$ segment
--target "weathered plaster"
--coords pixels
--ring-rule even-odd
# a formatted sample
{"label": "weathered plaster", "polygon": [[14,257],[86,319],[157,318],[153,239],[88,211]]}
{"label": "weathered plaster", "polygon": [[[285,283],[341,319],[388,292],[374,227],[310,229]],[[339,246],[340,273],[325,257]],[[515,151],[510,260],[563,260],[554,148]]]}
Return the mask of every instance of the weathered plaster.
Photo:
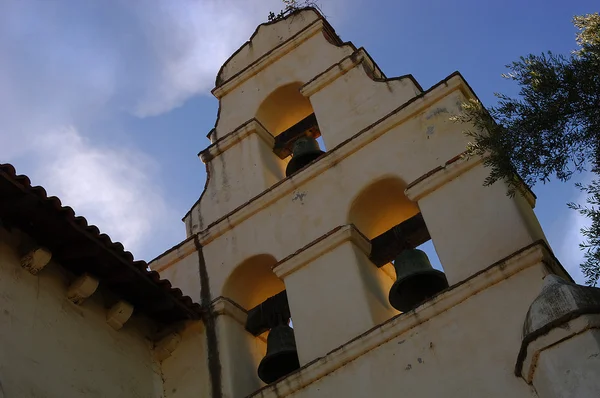
{"label": "weathered plaster", "polygon": [[75,305],[67,299],[67,289],[75,278],[67,273],[53,260],[34,276],[21,267],[17,244],[6,230],[0,230],[0,326],[0,382],[5,397],[77,397],[81,396],[112,397],[162,397],[162,382],[159,368],[151,353],[152,343],[147,337],[153,333],[153,326],[143,319],[133,317],[121,330],[115,331],[106,322],[108,303],[113,300],[107,292],[99,291],[85,300],[82,305]]}
{"label": "weathered plaster", "polygon": [[[411,75],[388,79],[365,51],[332,38],[329,26],[310,10],[295,12],[296,17],[261,26],[249,41],[222,67],[214,93],[220,100],[219,118],[209,138],[214,144],[201,153],[210,177],[201,198],[184,218],[190,239],[150,264],[190,296],[213,300],[205,321],[207,334],[208,368],[218,355],[221,396],[242,397],[263,386],[255,372],[266,350],[264,336],[255,337],[244,329],[245,312],[285,288],[296,336],[301,370],[257,392],[254,396],[392,396],[403,394],[419,397],[439,396],[536,397],[535,389],[514,375],[514,362],[521,343],[520,325],[546,273],[567,274],[553,257],[533,211],[535,197],[526,189],[514,198],[507,197],[504,183],[483,187],[486,171],[480,159],[462,159],[468,140],[462,132],[471,126],[451,122],[449,117],[461,112],[461,103],[476,96],[461,75],[455,72],[425,92]],[[369,259],[370,240],[420,212],[451,287],[408,313],[399,315],[387,302],[387,294],[395,276],[390,264],[378,269]],[[327,153],[290,177],[282,177],[288,159],[281,160],[272,152],[272,139],[284,130],[314,111]],[[194,269],[194,261],[201,261],[201,273]]]}
{"label": "weathered plaster", "polygon": [[[541,287],[543,277],[549,272],[563,272],[559,267],[544,264],[550,254],[542,243],[524,249],[518,253],[493,265],[409,312],[395,317],[333,350],[323,357],[315,360],[279,382],[257,392],[253,397],[321,397],[336,396],[359,397],[369,396],[376,392],[378,396],[394,396],[401,392],[410,396],[423,397],[441,396],[536,397],[535,392],[521,379],[514,377],[512,371],[514,357],[521,340],[520,326],[524,318],[528,305]],[[502,319],[502,328],[498,324],[497,319]]]}

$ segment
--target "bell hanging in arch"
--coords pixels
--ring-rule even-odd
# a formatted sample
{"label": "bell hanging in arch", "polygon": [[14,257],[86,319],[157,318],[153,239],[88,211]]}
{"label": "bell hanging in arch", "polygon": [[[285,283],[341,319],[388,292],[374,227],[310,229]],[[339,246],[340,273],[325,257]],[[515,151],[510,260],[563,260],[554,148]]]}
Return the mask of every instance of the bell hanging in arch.
{"label": "bell hanging in arch", "polygon": [[292,151],[292,158],[289,162],[286,168],[286,177],[291,175],[322,155],[325,152],[321,151],[318,143],[314,137],[306,136],[299,137],[293,144]]}
{"label": "bell hanging in arch", "polygon": [[300,367],[296,347],[293,329],[286,324],[281,324],[272,328],[267,338],[267,352],[265,356],[261,361],[258,368],[258,376],[265,383],[269,384],[290,373],[296,370]]}
{"label": "bell hanging in arch", "polygon": [[392,306],[398,310],[404,312],[410,311],[431,297],[448,287],[448,283],[444,273],[433,268],[425,252],[417,249],[410,249],[402,252],[397,256],[394,262],[394,266],[396,271],[397,280],[392,286],[389,293],[389,301]]}

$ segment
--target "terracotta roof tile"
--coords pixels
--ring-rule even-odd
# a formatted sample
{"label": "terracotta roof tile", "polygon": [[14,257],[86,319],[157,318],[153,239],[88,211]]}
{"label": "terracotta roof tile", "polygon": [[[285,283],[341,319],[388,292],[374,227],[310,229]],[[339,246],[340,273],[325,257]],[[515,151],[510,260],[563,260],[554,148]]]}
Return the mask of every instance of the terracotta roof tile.
{"label": "terracotta roof tile", "polygon": [[31,185],[30,179],[24,175],[18,175],[11,164],[0,164],[0,218],[7,227],[16,227],[27,233],[41,245],[48,247],[59,264],[76,275],[87,272],[99,279],[101,284],[135,306],[136,310],[160,322],[172,322],[187,319],[200,319],[201,307],[177,288],[173,288],[170,282],[161,278],[157,272],[148,270],[146,261],[134,260],[133,254],[125,250],[121,242],[113,242],[109,236],[103,233],[94,225],[89,225],[84,217],[76,215],[71,207],[63,206],[59,198],[48,195],[43,187]]}

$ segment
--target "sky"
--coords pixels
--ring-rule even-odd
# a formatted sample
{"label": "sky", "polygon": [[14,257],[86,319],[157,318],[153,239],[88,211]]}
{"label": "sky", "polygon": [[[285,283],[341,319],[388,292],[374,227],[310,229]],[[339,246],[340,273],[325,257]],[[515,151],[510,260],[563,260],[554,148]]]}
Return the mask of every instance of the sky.
{"label": "sky", "polygon": [[[258,24],[266,21],[269,11],[277,12],[283,7],[280,0],[52,0],[0,0],[0,162],[10,162],[23,174],[68,205],[132,252],[137,259],[149,260],[186,238],[182,217],[196,201],[204,187],[205,170],[196,153],[209,145],[206,135],[215,123],[218,101],[210,94],[219,66],[248,39]],[[495,104],[494,92],[516,94],[516,88],[500,77],[508,63],[523,55],[548,51],[567,54],[575,48],[575,31],[570,21],[573,15],[598,11],[597,1],[527,0],[485,1],[323,0],[318,3],[342,39],[366,48],[388,77],[412,73],[425,89],[457,70],[461,72],[486,106]],[[590,177],[585,174],[566,184],[557,182],[533,187],[538,199],[535,211],[558,258],[578,282],[584,282],[578,267],[583,257],[577,245],[581,240],[579,230],[586,222],[565,204],[583,198],[572,184]]]}

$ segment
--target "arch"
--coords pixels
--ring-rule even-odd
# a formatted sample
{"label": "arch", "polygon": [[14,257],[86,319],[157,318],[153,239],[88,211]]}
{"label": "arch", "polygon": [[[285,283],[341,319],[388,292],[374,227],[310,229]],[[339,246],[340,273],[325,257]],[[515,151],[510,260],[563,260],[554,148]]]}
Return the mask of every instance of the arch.
{"label": "arch", "polygon": [[245,260],[239,265],[234,270],[229,276],[226,281],[223,288],[223,295],[231,299],[248,310],[254,307],[262,302],[266,299],[284,290],[285,288],[284,283],[273,273],[272,268],[278,261],[271,255],[265,254],[259,254]]}
{"label": "arch", "polygon": [[404,191],[406,186],[403,181],[393,175],[376,180],[361,190],[352,202],[348,215],[348,222],[354,224],[368,239],[372,239],[398,224],[419,213],[419,207],[405,196]]}
{"label": "arch", "polygon": [[300,92],[303,83],[295,82],[280,87],[275,90],[264,99],[260,105],[256,113],[256,117],[273,136],[277,136],[303,119],[313,113],[313,109],[309,99],[303,96]]}

